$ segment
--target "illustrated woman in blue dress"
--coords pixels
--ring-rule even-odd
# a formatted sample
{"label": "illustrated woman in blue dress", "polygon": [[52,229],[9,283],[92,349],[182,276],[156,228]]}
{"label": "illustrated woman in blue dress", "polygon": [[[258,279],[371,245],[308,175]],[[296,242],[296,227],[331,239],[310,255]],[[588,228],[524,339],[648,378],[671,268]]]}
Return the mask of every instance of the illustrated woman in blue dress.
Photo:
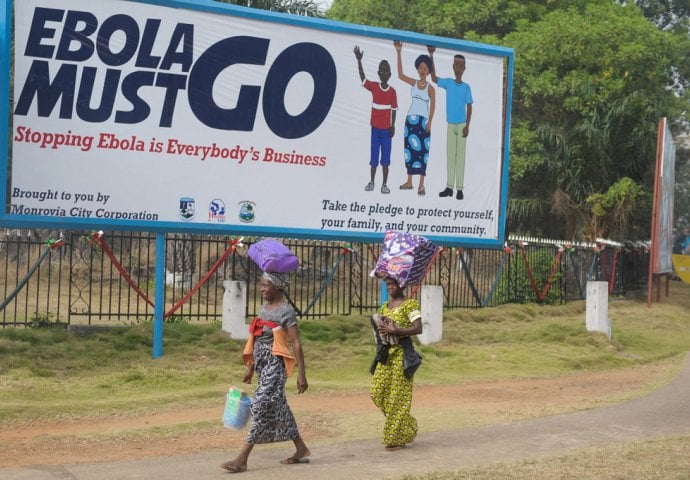
{"label": "illustrated woman in blue dress", "polygon": [[400,186],[401,190],[413,190],[413,175],[419,175],[419,181],[417,192],[420,196],[425,195],[424,183],[430,148],[431,128],[435,107],[435,89],[427,80],[432,68],[432,63],[430,57],[424,54],[419,56],[415,61],[415,67],[418,73],[419,81],[404,74],[402,66],[402,43],[394,40],[394,46],[397,52],[397,69],[399,79],[412,86],[411,94],[412,100],[405,120],[404,141],[404,153],[408,180]]}

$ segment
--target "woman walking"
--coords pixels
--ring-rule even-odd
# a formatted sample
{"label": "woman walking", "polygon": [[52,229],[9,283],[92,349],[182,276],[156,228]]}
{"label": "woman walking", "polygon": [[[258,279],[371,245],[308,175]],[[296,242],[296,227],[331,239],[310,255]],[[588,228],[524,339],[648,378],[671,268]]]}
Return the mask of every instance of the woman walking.
{"label": "woman walking", "polygon": [[[246,472],[248,458],[254,445],[292,440],[296,449],[295,453],[280,463],[287,464],[308,463],[310,452],[300,434],[294,417],[287,403],[285,385],[296,363],[298,369],[297,390],[300,395],[308,389],[304,359],[295,312],[286,299],[284,291],[288,284],[288,273],[272,273],[264,272],[260,282],[260,293],[265,302],[260,308],[259,313],[250,326],[250,337],[245,347],[243,358],[247,367],[243,382],[251,383],[254,373],[258,375],[258,384],[251,407],[252,419],[244,446],[240,453],[232,460],[223,464],[222,468],[232,473]],[[288,347],[288,337],[293,348],[294,356],[290,354]]]}
{"label": "woman walking", "polygon": [[383,432],[383,443],[388,451],[397,450],[404,447],[415,439],[417,432],[417,420],[410,414],[413,386],[413,375],[421,363],[421,358],[414,349],[411,336],[422,333],[420,305],[417,300],[407,298],[396,280],[388,275],[385,280],[389,299],[380,309],[381,321],[377,322],[377,329],[381,339],[387,339],[377,343],[377,354],[372,368],[373,378],[370,390],[370,396],[376,406],[381,410],[385,417]]}

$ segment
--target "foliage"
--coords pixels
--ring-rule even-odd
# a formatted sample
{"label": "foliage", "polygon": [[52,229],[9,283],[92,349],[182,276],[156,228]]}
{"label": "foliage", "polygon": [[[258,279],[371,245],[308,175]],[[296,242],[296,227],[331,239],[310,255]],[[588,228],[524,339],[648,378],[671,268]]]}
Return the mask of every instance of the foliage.
{"label": "foliage", "polygon": [[[688,21],[690,18],[690,3],[686,0],[635,0],[635,4],[639,7],[645,16],[661,29],[670,29],[678,31],[686,31],[689,25]],[[630,2],[621,0],[620,3],[625,4]]]}
{"label": "foliage", "polygon": [[164,322],[168,324],[188,323],[188,320],[183,316],[174,315],[170,315],[170,316],[164,318]]}
{"label": "foliage", "polygon": [[224,3],[265,10],[316,17],[323,16],[318,2],[311,0],[214,0]]}
{"label": "foliage", "polygon": [[[645,178],[654,164],[648,160],[654,157],[656,145],[649,139],[656,138],[651,133],[656,131],[656,117],[636,92],[627,97],[595,105],[587,112],[574,118],[572,125],[561,125],[555,128],[552,124],[542,124],[539,133],[548,159],[544,163],[547,175],[547,181],[551,181],[551,189],[555,188],[563,190],[578,204],[582,204],[586,197],[594,192],[601,192],[622,177],[631,177],[640,182]],[[641,118],[647,119],[647,123],[635,125]]]}
{"label": "foliage", "polygon": [[393,0],[385,2],[373,2],[369,0],[335,0],[327,13],[327,17],[350,22],[411,31],[453,38],[477,39],[489,36],[500,39],[517,28],[521,22],[530,22],[538,20],[549,11],[570,7],[582,8],[588,0],[556,0],[527,2],[516,0],[467,0],[460,2],[453,2],[445,0],[427,0],[423,1]]}
{"label": "foliage", "polygon": [[676,184],[674,199],[674,212],[676,223],[680,228],[690,228],[690,144],[684,147],[677,146],[676,150],[677,154],[675,178]]}
{"label": "foliage", "polygon": [[544,163],[543,149],[539,143],[539,133],[531,127],[529,122],[516,118],[513,122],[511,133],[511,149],[512,155],[510,169],[511,167],[511,178],[514,182],[518,182],[522,180],[534,170],[540,168]]}
{"label": "foliage", "polygon": [[535,197],[530,198],[526,197],[522,198],[511,199],[509,206],[509,212],[511,219],[514,219],[518,221],[526,222],[534,219],[541,215],[545,207],[546,202],[542,199]]}
{"label": "foliage", "polygon": [[639,202],[646,194],[643,187],[635,183],[632,179],[625,177],[619,180],[610,187],[606,193],[598,193],[589,196],[586,201],[591,208],[593,223],[594,221],[592,237],[608,238],[606,236],[615,236],[620,237],[625,236],[626,230]]}
{"label": "foliage", "polygon": [[61,325],[51,319],[55,316],[50,312],[43,313],[35,312],[34,313],[28,325],[32,328],[50,328]]}
{"label": "foliage", "polygon": [[[520,253],[515,252],[508,268],[504,269],[494,294],[499,298],[513,298],[517,301],[537,303],[537,294],[534,289],[524,259]],[[536,250],[531,249],[527,251],[527,259],[532,276],[541,294],[550,276],[556,258],[552,249],[540,248]],[[559,267],[552,279],[548,292],[543,300],[544,304],[556,304],[562,302],[562,293],[560,289],[560,279],[563,275]]]}
{"label": "foliage", "polygon": [[[678,125],[684,121],[688,101],[670,91],[669,86],[677,83],[678,71],[674,66],[683,64],[688,48],[687,38],[660,31],[646,20],[635,6],[623,7],[607,2],[591,2],[582,13],[574,9],[555,11],[507,36],[504,41],[516,49],[515,112],[519,143],[514,144],[511,155],[519,170],[511,179],[511,200],[536,197],[550,205],[535,223],[547,227],[539,233],[571,238],[592,237],[586,225],[591,224],[586,201],[591,195],[603,194],[620,179],[627,177],[650,191],[653,186],[652,177],[656,146],[656,127],[659,117],[666,116]],[[513,227],[523,231],[530,230],[531,224],[514,219]],[[557,201],[567,197],[568,210],[559,210]],[[524,132],[537,133],[536,141],[530,145]],[[623,229],[610,234],[630,234],[635,230]],[[651,217],[651,211],[641,211],[641,218]],[[625,211],[613,214],[623,219]],[[642,238],[647,238],[648,230],[642,230]]]}
{"label": "foliage", "polygon": [[515,79],[516,83],[516,111],[535,125],[540,122],[557,125],[571,124],[592,109],[615,100],[619,102],[639,91],[640,100],[658,108],[674,107],[668,116],[675,117],[681,110],[681,106],[667,88],[674,83],[674,65],[678,65],[686,56],[687,39],[660,31],[648,22],[635,7],[621,7],[608,2],[593,2],[581,13],[574,9],[555,11],[507,36],[504,43],[516,49]]}

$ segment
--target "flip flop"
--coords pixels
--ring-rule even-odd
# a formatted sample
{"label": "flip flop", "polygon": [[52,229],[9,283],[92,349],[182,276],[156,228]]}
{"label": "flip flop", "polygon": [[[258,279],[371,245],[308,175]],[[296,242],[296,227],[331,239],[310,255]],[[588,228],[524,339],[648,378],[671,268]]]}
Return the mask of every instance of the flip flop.
{"label": "flip flop", "polygon": [[248,469],[246,465],[236,465],[230,462],[223,463],[220,467],[231,473],[239,473],[244,472]]}
{"label": "flip flop", "polygon": [[306,464],[310,462],[310,460],[308,457],[296,458],[292,457],[288,457],[287,459],[281,461],[280,463],[283,464],[289,464],[287,465],[296,464]]}
{"label": "flip flop", "polygon": [[399,188],[401,190],[409,190],[413,189],[413,186],[409,185],[409,186],[405,184],[401,184]]}

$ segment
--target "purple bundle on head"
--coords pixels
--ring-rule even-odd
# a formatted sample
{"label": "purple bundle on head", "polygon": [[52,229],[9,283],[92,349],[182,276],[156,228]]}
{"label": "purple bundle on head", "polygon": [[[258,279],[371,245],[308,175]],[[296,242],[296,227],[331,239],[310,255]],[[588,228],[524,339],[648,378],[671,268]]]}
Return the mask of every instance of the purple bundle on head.
{"label": "purple bundle on head", "polygon": [[298,268],[299,262],[297,257],[284,245],[280,241],[273,239],[265,239],[251,245],[248,250],[248,255],[263,272],[278,273],[285,273],[294,271]]}
{"label": "purple bundle on head", "polygon": [[412,234],[389,230],[385,233],[382,251],[370,276],[390,277],[396,280],[401,288],[411,284],[419,283],[423,279],[426,269],[431,261],[436,250],[436,245],[426,238]]}

